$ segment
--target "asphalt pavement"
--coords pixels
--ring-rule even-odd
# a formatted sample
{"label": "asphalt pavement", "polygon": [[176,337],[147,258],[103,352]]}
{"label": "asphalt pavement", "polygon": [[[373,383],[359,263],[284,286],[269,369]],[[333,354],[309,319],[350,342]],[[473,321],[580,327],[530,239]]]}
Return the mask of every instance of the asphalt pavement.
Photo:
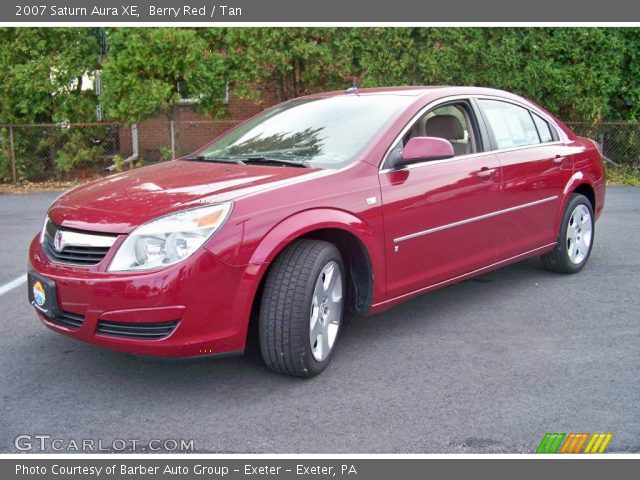
{"label": "asphalt pavement", "polygon": [[[412,300],[376,316],[351,319],[342,332],[331,366],[320,376],[310,380],[288,378],[268,371],[255,351],[240,357],[181,362],[147,360],[86,345],[47,330],[27,303],[25,284],[0,295],[0,452],[15,452],[14,439],[19,435],[46,435],[67,440],[95,439],[112,446],[115,439],[191,439],[197,453],[442,453],[533,452],[546,432],[612,432],[608,452],[640,452],[640,188],[609,187],[605,210],[596,227],[595,247],[587,267],[577,275],[565,276],[547,272],[535,258]],[[58,192],[23,195],[0,195],[0,288],[25,273],[28,243],[41,227],[46,209]]]}

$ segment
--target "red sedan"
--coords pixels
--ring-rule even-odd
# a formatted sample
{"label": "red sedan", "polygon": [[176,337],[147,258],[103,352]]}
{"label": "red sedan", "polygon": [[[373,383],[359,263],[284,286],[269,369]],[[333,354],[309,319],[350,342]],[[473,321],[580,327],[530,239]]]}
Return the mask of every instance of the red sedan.
{"label": "red sedan", "polygon": [[245,347],[251,317],[257,320],[263,361],[274,371],[307,378],[321,372],[331,360],[346,313],[377,313],[405,299],[529,257],[541,256],[544,266],[558,273],[575,273],[585,266],[593,246],[594,225],[604,206],[605,174],[597,143],[577,136],[545,110],[519,96],[491,89],[458,87],[358,89],[315,95],[289,101],[263,112],[188,157],[110,176],[69,191],[51,204],[42,232],[32,241],[29,257],[29,298],[44,323],[52,330],[96,345],[141,355],[187,357],[241,352]]}

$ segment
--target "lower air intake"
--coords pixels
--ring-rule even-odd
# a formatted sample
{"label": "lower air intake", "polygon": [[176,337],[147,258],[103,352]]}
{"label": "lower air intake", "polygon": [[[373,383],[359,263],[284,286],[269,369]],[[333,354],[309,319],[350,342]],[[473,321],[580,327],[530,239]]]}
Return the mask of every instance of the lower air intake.
{"label": "lower air intake", "polygon": [[106,321],[100,320],[97,329],[97,333],[101,335],[126,338],[153,340],[165,338],[174,331],[179,321],[175,321],[156,323],[130,323]]}
{"label": "lower air intake", "polygon": [[84,321],[84,316],[68,312],[61,311],[56,313],[53,317],[49,317],[50,321],[59,325],[70,328],[80,328]]}

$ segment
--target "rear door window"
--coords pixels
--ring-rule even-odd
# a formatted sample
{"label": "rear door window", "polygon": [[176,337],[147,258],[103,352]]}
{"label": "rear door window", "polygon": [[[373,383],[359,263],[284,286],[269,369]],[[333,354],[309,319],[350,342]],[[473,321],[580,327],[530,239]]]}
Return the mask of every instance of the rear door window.
{"label": "rear door window", "polygon": [[496,149],[502,149],[533,145],[541,143],[539,135],[531,115],[527,109],[510,103],[501,101],[480,99],[478,102],[485,116],[496,144]]}

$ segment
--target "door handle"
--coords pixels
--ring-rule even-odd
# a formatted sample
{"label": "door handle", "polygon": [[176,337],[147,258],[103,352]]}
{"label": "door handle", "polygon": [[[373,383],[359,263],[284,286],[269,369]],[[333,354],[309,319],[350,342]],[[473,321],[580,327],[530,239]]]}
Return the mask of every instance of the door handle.
{"label": "door handle", "polygon": [[561,155],[556,155],[553,161],[555,164],[559,164],[563,163],[566,157]]}
{"label": "door handle", "polygon": [[479,177],[484,180],[488,180],[492,178],[497,172],[497,169],[495,168],[482,167],[476,174]]}

